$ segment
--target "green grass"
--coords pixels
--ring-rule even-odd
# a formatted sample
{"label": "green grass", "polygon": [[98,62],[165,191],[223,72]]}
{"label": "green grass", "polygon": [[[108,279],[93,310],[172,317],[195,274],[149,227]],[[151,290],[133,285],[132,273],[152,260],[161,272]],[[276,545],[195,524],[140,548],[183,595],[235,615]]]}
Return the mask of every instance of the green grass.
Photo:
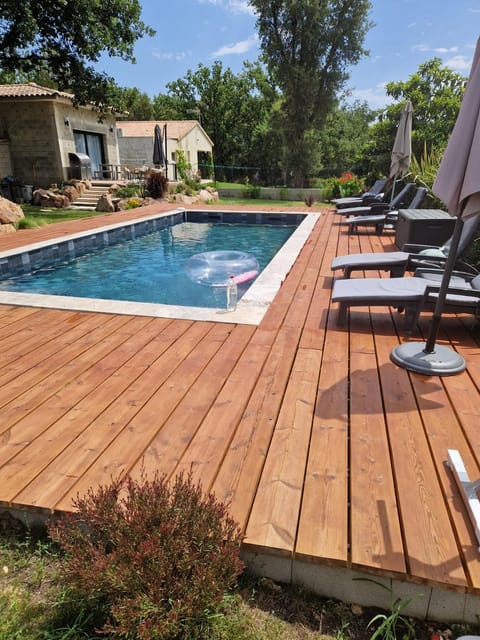
{"label": "green grass", "polygon": [[[0,640],[91,640],[100,638],[94,632],[95,624],[88,603],[72,599],[59,578],[62,559],[58,552],[40,531],[36,535],[28,533],[8,534],[5,526],[0,536]],[[235,592],[226,596],[219,615],[212,617],[208,628],[200,629],[195,638],[181,640],[370,640],[376,628],[368,628],[369,623],[379,612],[325,598],[321,598],[302,590],[275,583],[268,579],[257,579],[244,573]],[[473,627],[454,625],[448,627],[437,623],[433,626],[444,638],[478,632]],[[419,640],[430,640],[432,629],[428,624],[409,619]]]}
{"label": "green grass", "polygon": [[84,218],[99,215],[99,213],[94,211],[86,210],[56,209],[49,209],[37,207],[30,205],[22,205],[22,209],[24,213],[25,217],[19,224],[19,228],[31,228],[53,223]]}

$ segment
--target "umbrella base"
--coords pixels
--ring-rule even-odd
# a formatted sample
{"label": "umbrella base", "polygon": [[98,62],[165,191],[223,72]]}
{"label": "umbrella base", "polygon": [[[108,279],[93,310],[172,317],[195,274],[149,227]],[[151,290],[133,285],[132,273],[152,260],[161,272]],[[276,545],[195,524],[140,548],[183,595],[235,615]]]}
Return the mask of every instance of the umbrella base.
{"label": "umbrella base", "polygon": [[406,342],[394,348],[390,355],[391,360],[399,366],[413,372],[425,375],[438,375],[442,376],[453,375],[460,373],[466,369],[466,361],[458,353],[451,349],[441,345],[435,345],[433,352],[429,353],[425,351],[426,343],[416,342]]}

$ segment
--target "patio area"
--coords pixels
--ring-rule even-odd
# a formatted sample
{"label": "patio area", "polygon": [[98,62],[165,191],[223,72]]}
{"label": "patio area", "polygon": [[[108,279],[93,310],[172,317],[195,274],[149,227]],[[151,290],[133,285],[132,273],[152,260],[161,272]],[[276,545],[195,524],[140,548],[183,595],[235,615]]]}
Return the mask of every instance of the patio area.
{"label": "patio area", "polygon": [[[330,302],[333,275],[330,266],[333,257],[344,253],[395,250],[392,235],[349,234],[330,210],[325,209],[260,326],[56,310],[0,305],[0,505],[14,513],[43,514],[71,509],[72,497],[122,474],[191,472],[206,488],[230,503],[231,513],[245,532],[243,555],[251,569],[276,580],[299,582],[318,593],[366,605],[389,606],[390,594],[372,582],[354,580],[369,577],[393,589],[395,597],[412,598],[407,612],[430,619],[475,621],[480,607],[480,555],[474,533],[446,461],[448,449],[459,449],[471,478],[480,476],[480,332],[471,316],[445,316],[438,341],[456,349],[468,362],[464,374],[442,378],[413,375],[389,362],[391,348],[403,340],[403,317],[390,308],[354,308],[345,327],[336,326],[338,307]],[[153,213],[162,206],[154,206],[29,230],[0,237],[0,251]],[[429,314],[422,314],[416,339],[428,330]]]}

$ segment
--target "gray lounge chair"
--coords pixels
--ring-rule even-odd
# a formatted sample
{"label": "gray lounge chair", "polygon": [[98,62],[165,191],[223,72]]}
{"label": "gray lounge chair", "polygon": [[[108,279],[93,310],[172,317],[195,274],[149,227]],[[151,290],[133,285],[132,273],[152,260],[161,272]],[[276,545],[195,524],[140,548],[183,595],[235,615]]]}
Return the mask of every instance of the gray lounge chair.
{"label": "gray lounge chair", "polygon": [[[417,273],[418,277],[388,278],[358,278],[335,281],[332,293],[332,302],[340,303],[339,312],[337,322],[341,324],[345,323],[348,308],[355,306],[390,306],[405,310],[405,332],[410,333],[414,330],[420,311],[434,308],[439,289],[442,272],[438,270],[427,270]],[[452,274],[445,301],[444,312],[473,313],[478,319],[480,312],[480,275],[472,277],[467,274]]]}
{"label": "gray lounge chair", "polygon": [[[341,223],[349,226],[349,234],[358,231],[358,227],[369,227],[374,226],[378,236],[386,229],[395,230],[398,219],[398,210],[386,212],[387,213],[359,216],[352,216]],[[419,187],[409,205],[407,209],[415,209],[420,208],[424,201],[428,190],[424,187]]]}
{"label": "gray lounge chair", "polygon": [[[449,251],[451,239],[439,247],[426,245],[410,244],[405,245],[402,251],[379,253],[361,253],[339,256],[333,259],[331,267],[333,271],[342,269],[345,278],[350,278],[351,272],[374,270],[390,272],[391,277],[402,277],[406,271],[412,271],[421,266],[436,266],[441,267],[445,264]],[[479,220],[475,215],[465,220],[460,239],[457,255],[457,261],[455,267],[460,270],[476,275],[478,271],[460,259],[464,254],[473,241]]]}
{"label": "gray lounge chair", "polygon": [[389,179],[379,179],[370,187],[366,193],[356,195],[356,196],[336,198],[331,201],[338,208],[355,206],[356,205],[360,206],[370,201],[376,199],[374,198],[385,192],[385,188],[389,182]]}
{"label": "gray lounge chair", "polygon": [[416,190],[416,187],[414,183],[407,183],[395,197],[388,203],[375,203],[370,205],[345,208],[336,210],[336,213],[348,216],[371,215],[375,215],[382,214],[402,208],[408,208],[409,204],[413,198]]}

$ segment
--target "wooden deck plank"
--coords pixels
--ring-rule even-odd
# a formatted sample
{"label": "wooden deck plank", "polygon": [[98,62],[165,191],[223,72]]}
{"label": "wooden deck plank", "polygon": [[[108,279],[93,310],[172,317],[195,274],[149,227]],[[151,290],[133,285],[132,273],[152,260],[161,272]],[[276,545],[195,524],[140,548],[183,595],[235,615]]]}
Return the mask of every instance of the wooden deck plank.
{"label": "wooden deck plank", "polygon": [[[372,317],[374,325],[376,347],[380,357],[385,364],[380,373],[392,458],[392,464],[398,489],[398,500],[409,570],[420,579],[436,583],[447,584],[453,587],[466,587],[468,583],[458,553],[458,548],[451,527],[443,495],[439,486],[438,480],[411,385],[409,372],[387,361],[393,344],[384,326],[392,325],[387,316],[379,316],[375,313]],[[436,420],[442,420],[442,407],[431,406],[430,410],[437,414]],[[435,379],[430,384],[438,384]]]}
{"label": "wooden deck plank", "polygon": [[[0,401],[2,420],[0,429],[2,433],[27,413],[35,409],[40,405],[45,405],[45,401],[54,395],[56,390],[64,386],[69,379],[68,375],[72,376],[95,365],[96,361],[113,349],[116,342],[125,340],[127,336],[120,331],[129,321],[128,317],[111,318],[99,327],[92,326],[90,332],[85,333],[73,343],[57,351],[46,360],[26,370],[5,385],[0,388]],[[74,366],[68,367],[69,363],[74,361]],[[93,317],[91,323],[96,324]]]}
{"label": "wooden deck plank", "polygon": [[348,338],[348,332],[334,330],[334,314],[329,314],[328,329],[324,347],[307,465],[295,553],[296,558],[346,565],[349,561],[348,554],[349,533],[348,528]]}
{"label": "wooden deck plank", "polygon": [[[387,307],[351,310],[346,327],[336,326],[337,306],[330,307],[331,259],[340,253],[396,250],[393,234],[348,233],[337,215],[327,211],[318,222],[259,327],[56,311],[0,304],[0,442],[0,503],[53,510],[70,510],[72,496],[127,472],[175,472],[193,470],[194,477],[225,500],[247,534],[246,548],[312,563],[339,566],[455,590],[480,592],[480,564],[472,529],[445,461],[445,449],[458,447],[473,477],[480,472],[479,394],[480,390],[480,346],[469,316],[450,316],[442,323],[439,340],[459,350],[469,365],[465,374],[444,379],[415,376],[391,364],[388,354],[402,334],[403,318]],[[134,211],[57,226],[60,235],[138,216]],[[51,228],[43,228],[40,233],[30,230],[0,240],[0,249],[53,237]],[[428,329],[429,313],[419,320],[419,336]],[[156,212],[153,206],[140,215]]]}
{"label": "wooden deck plank", "polygon": [[305,474],[305,467],[310,439],[321,358],[319,351],[299,349],[293,366],[276,426],[247,526],[244,544],[254,548],[267,547],[278,553],[291,555],[294,548]]}
{"label": "wooden deck plank", "polygon": [[356,322],[355,313],[351,313],[350,347],[350,447],[351,561],[353,566],[393,572],[392,574],[406,574],[403,545],[388,443],[379,374],[382,364],[377,359],[370,326],[363,328]]}
{"label": "wooden deck plank", "polygon": [[138,478],[143,472],[150,476],[156,472],[172,475],[176,470],[187,449],[214,403],[232,370],[248,343],[254,330],[252,327],[242,327],[236,326],[226,337],[223,347],[213,357],[193,384],[189,392],[176,407],[147,448],[142,458],[131,470],[131,475]]}
{"label": "wooden deck plank", "polygon": [[142,457],[146,449],[171,413],[221,345],[216,336],[210,339],[208,335],[210,331],[216,332],[216,327],[209,323],[194,323],[190,329],[148,369],[143,377],[123,393],[114,407],[100,417],[100,424],[109,424],[115,422],[115,436],[99,454],[94,465],[85,472],[56,506],[57,509],[68,509],[72,498],[77,492],[84,493],[89,487],[108,482],[109,477],[121,477],[136,465]]}
{"label": "wooden deck plank", "polygon": [[267,358],[262,374],[253,390],[248,404],[242,415],[237,429],[215,479],[212,489],[219,498],[229,504],[229,510],[235,519],[245,527],[250,512],[278,416],[297,348],[300,332],[300,328],[282,327],[276,336],[274,344]]}

